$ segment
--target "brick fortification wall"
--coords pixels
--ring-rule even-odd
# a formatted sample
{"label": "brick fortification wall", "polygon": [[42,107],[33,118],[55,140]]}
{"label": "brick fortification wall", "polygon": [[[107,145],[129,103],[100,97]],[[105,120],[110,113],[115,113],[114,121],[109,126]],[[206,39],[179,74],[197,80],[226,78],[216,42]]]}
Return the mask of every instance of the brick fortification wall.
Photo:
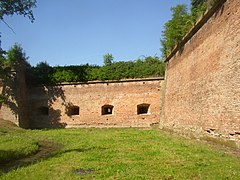
{"label": "brick fortification wall", "polygon": [[8,100],[7,105],[5,104],[0,104],[0,119],[8,120],[13,122],[19,126],[23,128],[29,128],[28,107],[28,90],[25,79],[25,67],[23,66],[19,66],[18,69],[12,74],[16,73],[15,74],[12,82],[8,82],[8,84],[3,84],[5,83],[0,82],[0,94],[3,94],[8,96]]}
{"label": "brick fortification wall", "polygon": [[[0,104],[0,119],[8,120],[13,122],[18,125],[19,125],[18,116],[12,109],[7,106],[3,104]],[[1,82],[0,87],[0,94],[4,93],[3,92],[3,85]]]}
{"label": "brick fortification wall", "polygon": [[[78,84],[54,86],[38,87],[30,89],[30,120],[32,128],[59,127],[140,127],[149,127],[154,124],[159,122],[161,109],[160,105],[161,97],[160,90],[163,79],[156,79],[129,80],[114,82],[94,82]],[[108,114],[108,109],[113,114]]]}
{"label": "brick fortification wall", "polygon": [[167,68],[165,82],[166,89],[165,90],[164,113],[160,123],[163,127],[178,130],[188,129],[204,131],[220,136],[239,136],[240,132],[240,0],[228,0],[219,5],[219,8],[215,9],[213,15],[208,19],[205,15],[205,20],[202,21],[202,27],[179,49],[167,59]]}

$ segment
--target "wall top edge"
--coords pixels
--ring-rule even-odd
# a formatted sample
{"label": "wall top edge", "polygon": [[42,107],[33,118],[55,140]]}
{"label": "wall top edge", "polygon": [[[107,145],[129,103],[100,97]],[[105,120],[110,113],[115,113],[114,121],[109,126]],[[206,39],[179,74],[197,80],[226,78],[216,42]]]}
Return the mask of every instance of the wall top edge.
{"label": "wall top edge", "polygon": [[181,50],[188,41],[195,35],[212,16],[220,9],[227,0],[218,0],[213,6],[202,15],[202,19],[201,17],[196,23],[189,31],[184,37],[181,41],[182,42],[178,43],[165,60],[165,62],[168,62],[177,52]]}
{"label": "wall top edge", "polygon": [[160,81],[164,80],[164,77],[153,77],[151,78],[143,78],[129,79],[113,80],[98,81],[94,81],[80,82],[65,82],[57,84],[53,84],[43,85],[36,86],[34,87],[45,86],[58,86],[71,85],[75,85],[92,84],[98,84],[115,83],[132,82],[150,81]]}

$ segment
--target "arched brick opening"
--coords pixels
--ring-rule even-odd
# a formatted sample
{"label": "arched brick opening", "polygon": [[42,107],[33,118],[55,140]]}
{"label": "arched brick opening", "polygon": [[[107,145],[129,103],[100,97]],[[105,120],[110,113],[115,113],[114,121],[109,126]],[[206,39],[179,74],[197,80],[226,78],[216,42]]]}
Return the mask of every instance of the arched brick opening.
{"label": "arched brick opening", "polygon": [[102,107],[102,113],[101,111],[102,115],[108,115],[113,114],[113,110],[114,106],[110,105],[105,105],[103,106]]}

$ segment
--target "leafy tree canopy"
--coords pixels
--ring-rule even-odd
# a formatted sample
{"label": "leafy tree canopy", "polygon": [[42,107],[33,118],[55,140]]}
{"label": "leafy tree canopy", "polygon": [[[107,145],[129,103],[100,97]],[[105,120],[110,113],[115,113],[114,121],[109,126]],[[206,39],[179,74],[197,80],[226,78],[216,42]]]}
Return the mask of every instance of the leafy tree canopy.
{"label": "leafy tree canopy", "polygon": [[172,19],[167,22],[164,26],[164,30],[162,32],[162,38],[161,40],[163,57],[166,57],[171,51],[175,46],[176,44],[180,42],[185,35],[187,33],[191,26],[191,18],[188,12],[187,6],[183,4],[179,5],[176,5],[178,6],[171,8],[172,14]]}
{"label": "leafy tree canopy", "polygon": [[29,18],[32,22],[34,21],[34,17],[33,14],[32,9],[36,7],[36,0],[0,0],[0,19],[3,20],[4,18],[4,16],[11,16],[15,14],[20,15],[22,15]]}
{"label": "leafy tree canopy", "polygon": [[16,72],[22,71],[24,75],[26,68],[30,68],[30,64],[27,61],[28,58],[26,56],[21,46],[17,44],[16,44],[10,49],[9,49],[6,56],[0,56],[0,66],[1,64],[0,73],[0,79],[3,83],[5,88],[7,86],[8,86],[8,90],[4,92],[0,96],[0,102],[4,102],[5,104],[9,99],[9,95],[14,96],[10,93],[14,93],[13,92],[11,88],[12,87],[14,83],[15,73]]}
{"label": "leafy tree canopy", "polygon": [[171,8],[172,13],[172,17],[169,21],[165,23],[163,32],[162,33],[161,43],[162,47],[161,46],[162,57],[165,58],[169,55],[172,50],[182,39],[188,32],[191,28],[206,10],[208,8],[209,8],[214,5],[217,1],[218,0],[191,0],[191,3],[190,12],[185,4],[181,4]]}
{"label": "leafy tree canopy", "polygon": [[21,68],[23,65],[25,69],[27,67],[25,66],[30,66],[30,65],[27,60],[28,58],[25,53],[23,49],[20,44],[16,44],[12,46],[7,53],[7,55],[6,60],[7,58],[6,64],[14,70],[18,70],[20,66]]}
{"label": "leafy tree canopy", "polygon": [[104,65],[107,66],[111,66],[113,62],[113,58],[114,59],[112,54],[107,53],[107,55],[106,53],[103,57],[104,61]]}
{"label": "leafy tree canopy", "polygon": [[[0,0],[0,20],[4,22],[5,24],[4,17],[7,16],[11,16],[15,14],[20,15],[22,15],[29,18],[32,22],[34,21],[34,17],[33,15],[32,8],[36,7],[36,0]],[[8,53],[1,49],[1,40],[0,38],[0,80],[2,81],[6,80],[6,76],[11,76],[11,68],[15,68],[10,66],[15,66],[21,61],[19,60],[24,60],[24,58],[26,58],[24,53],[19,45],[15,45],[10,49]],[[19,61],[14,61],[17,59]],[[0,36],[1,38],[1,33]]]}
{"label": "leafy tree canopy", "polygon": [[202,15],[202,13],[206,11],[207,5],[207,0],[191,0],[191,13],[193,21],[193,22],[197,21],[198,17]]}

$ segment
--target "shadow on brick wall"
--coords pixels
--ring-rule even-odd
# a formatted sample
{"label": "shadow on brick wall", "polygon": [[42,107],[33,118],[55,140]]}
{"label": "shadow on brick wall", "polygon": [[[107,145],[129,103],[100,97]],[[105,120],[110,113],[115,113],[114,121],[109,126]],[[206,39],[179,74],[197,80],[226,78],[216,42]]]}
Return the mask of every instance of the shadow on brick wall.
{"label": "shadow on brick wall", "polygon": [[62,104],[66,104],[65,102],[66,98],[64,92],[64,91],[61,86],[57,85],[53,85],[49,86],[43,86],[35,87],[31,88],[30,93],[32,93],[30,101],[30,110],[31,108],[30,117],[30,127],[33,128],[62,128],[66,127],[66,123],[61,122],[61,117],[63,112],[64,113],[62,109],[57,109],[53,106],[56,101],[62,101]]}
{"label": "shadow on brick wall", "polygon": [[3,82],[2,87],[2,92],[4,105],[7,106],[12,113],[8,115],[7,120],[18,121],[20,127],[27,128],[28,128],[28,114],[26,106],[27,105],[26,88],[26,84],[22,83],[26,81],[24,81],[24,76],[22,76],[22,69],[21,71],[19,67],[19,70],[7,74],[6,77]]}

